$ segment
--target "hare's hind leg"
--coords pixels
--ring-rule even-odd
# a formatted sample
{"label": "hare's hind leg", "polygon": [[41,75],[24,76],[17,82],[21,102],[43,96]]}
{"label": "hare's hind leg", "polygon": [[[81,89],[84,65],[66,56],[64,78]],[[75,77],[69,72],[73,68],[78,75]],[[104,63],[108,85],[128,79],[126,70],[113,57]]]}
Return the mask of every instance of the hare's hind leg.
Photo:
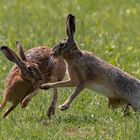
{"label": "hare's hind leg", "polygon": [[117,108],[118,106],[119,100],[115,98],[109,98],[108,96],[108,107],[113,109],[113,110]]}
{"label": "hare's hind leg", "polygon": [[108,107],[114,109],[121,107],[125,106],[123,105],[128,105],[128,102],[126,100],[119,98],[108,98]]}
{"label": "hare's hind leg", "polygon": [[128,102],[132,107],[135,112],[140,112],[140,97],[135,95],[132,96],[134,97],[131,97],[128,101]]}
{"label": "hare's hind leg", "polygon": [[21,108],[25,108],[33,97],[34,96],[37,94],[37,91],[35,91],[25,97],[22,101],[21,106]]}
{"label": "hare's hind leg", "polygon": [[138,105],[134,103],[130,103],[130,104],[135,112],[140,112],[140,104]]}
{"label": "hare's hind leg", "polygon": [[1,104],[0,105],[0,111],[2,111],[2,110],[5,106],[8,100],[8,98],[5,98],[8,96],[4,97],[6,96],[3,96],[3,100]]}
{"label": "hare's hind leg", "polygon": [[47,114],[47,115],[50,119],[52,115],[54,115],[56,107],[58,96],[57,88],[53,88],[54,93],[52,99],[51,103],[48,109]]}
{"label": "hare's hind leg", "polygon": [[12,105],[3,115],[3,118],[5,118],[10,112],[14,110],[17,105],[16,103],[16,105]]}

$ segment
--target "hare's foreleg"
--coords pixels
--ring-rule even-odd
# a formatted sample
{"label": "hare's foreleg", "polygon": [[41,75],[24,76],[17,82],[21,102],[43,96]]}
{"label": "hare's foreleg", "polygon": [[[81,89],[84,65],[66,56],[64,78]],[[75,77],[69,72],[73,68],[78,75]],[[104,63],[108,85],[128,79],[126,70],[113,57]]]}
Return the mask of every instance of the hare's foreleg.
{"label": "hare's foreleg", "polygon": [[44,84],[39,87],[42,89],[47,89],[52,88],[65,87],[74,87],[75,86],[74,83],[70,80],[65,80],[67,81],[63,81],[51,83]]}
{"label": "hare's foreleg", "polygon": [[56,107],[58,96],[57,88],[53,88],[54,93],[52,99],[51,103],[48,109],[47,114],[47,115],[50,119],[52,115],[54,115]]}
{"label": "hare's foreleg", "polygon": [[3,114],[3,118],[4,118],[12,111],[16,108],[17,104],[14,105],[13,105]]}
{"label": "hare's foreleg", "polygon": [[80,93],[84,88],[84,84],[83,83],[79,83],[74,91],[68,98],[65,102],[65,103],[60,106],[61,111],[63,111],[69,108],[69,107],[71,103]]}
{"label": "hare's foreleg", "polygon": [[28,104],[29,102],[33,97],[34,96],[37,94],[37,91],[35,91],[25,97],[22,101],[21,106],[23,108],[25,108]]}

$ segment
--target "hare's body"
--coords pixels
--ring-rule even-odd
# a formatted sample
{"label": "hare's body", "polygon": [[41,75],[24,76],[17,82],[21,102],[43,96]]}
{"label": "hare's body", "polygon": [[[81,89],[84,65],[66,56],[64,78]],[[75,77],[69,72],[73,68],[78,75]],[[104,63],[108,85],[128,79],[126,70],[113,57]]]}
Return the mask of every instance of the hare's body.
{"label": "hare's body", "polygon": [[108,105],[113,107],[114,108],[118,107],[120,105],[131,105],[135,111],[139,111],[140,109],[140,81],[126,73],[102,60],[92,53],[91,52],[83,51],[79,49],[75,40],[74,41],[75,25],[75,17],[71,14],[69,14],[66,21],[67,28],[66,29],[67,34],[68,38],[63,40],[54,47],[52,53],[53,56],[58,58],[60,57],[66,60],[68,67],[69,75],[70,79],[66,81],[59,82],[46,84],[41,86],[42,89],[54,88],[55,87],[70,87],[75,86],[76,88],[63,105],[61,105],[61,110],[65,110],[70,107],[69,106],[71,102],[75,99],[84,88],[88,88],[92,90],[96,91],[107,97],[109,101]]}
{"label": "hare's body", "polygon": [[45,83],[55,81],[60,81],[64,78],[65,74],[66,68],[64,60],[60,58],[58,59],[55,58],[55,59],[51,56],[50,56],[52,49],[47,47],[48,46],[39,46],[41,47],[36,47],[29,50],[27,52],[26,56],[28,61],[34,63],[38,64],[40,70],[42,75],[43,75],[43,81],[42,79],[43,83]]}
{"label": "hare's body", "polygon": [[14,66],[11,71],[7,78],[6,84],[6,88],[4,92],[4,98],[6,98],[6,100],[12,102],[14,104],[22,102],[23,99],[29,94],[33,91],[33,88],[35,91],[34,86],[34,82],[32,83],[25,79],[21,78],[20,69],[16,66]]}
{"label": "hare's body", "polygon": [[[31,69],[34,68],[34,72],[28,71],[27,73],[20,69],[22,68],[18,67],[20,66],[14,65],[7,78],[6,83],[6,87],[4,91],[3,97],[3,101],[0,107],[1,110],[5,105],[7,101],[13,102],[11,107],[4,115],[5,118],[20,102],[22,108],[26,107],[28,103],[35,94],[36,94],[37,90],[42,83],[53,82],[59,81],[63,79],[65,74],[66,67],[65,66],[65,62],[61,59],[55,59],[51,56],[50,55],[51,49],[46,46],[41,46],[39,47],[38,47],[28,50],[25,56],[24,55],[21,51],[21,57],[26,57],[26,65],[32,67]],[[57,91],[58,90],[54,89],[54,96],[52,102],[48,111],[48,116],[50,117],[54,112],[57,100]],[[38,72],[36,71],[39,71],[41,75],[41,78],[37,79],[34,77],[34,73]],[[35,69],[36,65],[38,69]]]}
{"label": "hare's body", "polygon": [[69,56],[64,57],[68,65],[69,74],[72,82],[73,82],[73,85],[77,85],[80,81],[83,81],[84,83],[84,87],[96,91],[101,94],[106,96],[110,99],[111,98],[112,99],[113,98],[121,100],[125,100],[128,104],[133,102],[133,99],[139,101],[136,103],[139,107],[138,107],[140,109],[139,106],[140,102],[140,81],[137,79],[124,72],[117,68],[107,63],[99,58],[95,55],[91,53],[84,51],[79,50]]}
{"label": "hare's body", "polygon": [[[85,85],[87,88],[96,90],[101,92],[102,94],[107,96],[110,97],[127,96],[131,96],[133,92],[140,92],[140,81],[126,73],[115,67],[110,64],[107,63],[95,55],[91,53],[84,51],[81,52],[80,54],[80,51],[74,54],[69,56],[67,61],[67,57],[65,58],[68,65],[69,74],[73,83],[75,80],[77,84],[80,81],[87,81],[87,86]],[[73,63],[70,62],[73,61]],[[73,57],[76,56],[75,58]]]}

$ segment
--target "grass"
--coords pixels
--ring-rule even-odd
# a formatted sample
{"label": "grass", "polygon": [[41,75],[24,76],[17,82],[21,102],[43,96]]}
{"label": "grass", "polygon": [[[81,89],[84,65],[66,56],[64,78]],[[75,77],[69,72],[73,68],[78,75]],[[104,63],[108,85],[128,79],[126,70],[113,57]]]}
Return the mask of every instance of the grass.
{"label": "grass", "polygon": [[[65,31],[65,19],[68,13],[73,13],[76,17],[76,39],[80,48],[93,52],[108,62],[118,67],[136,77],[140,79],[140,17],[139,19],[140,11],[140,2],[137,0],[88,0],[90,1],[82,0],[67,1],[61,0],[53,0],[49,1],[43,0],[36,0],[32,1],[26,0],[22,1],[14,0],[9,1],[5,0],[0,0],[0,45],[7,45],[15,50],[16,50],[15,43],[16,40],[20,40],[24,45],[26,50],[39,45],[46,45],[53,47],[58,41],[66,36]],[[139,139],[140,135],[140,114],[132,111],[129,116],[124,117],[121,108],[114,111],[108,108],[106,98],[101,96],[90,90],[84,90],[74,102],[68,111],[62,112],[58,109],[57,110],[55,116],[49,121],[46,115],[47,110],[51,97],[51,92],[39,91],[39,94],[34,98],[26,109],[22,110],[18,107],[5,119],[0,118],[0,139],[5,140],[28,140],[32,139],[39,140],[60,140],[81,139],[119,140],[130,139],[132,140]],[[12,64],[5,59],[1,53],[0,56],[0,101],[1,101],[5,83],[5,79],[12,66]],[[59,104],[63,103],[72,91],[72,88],[59,89]],[[5,109],[9,107],[9,103]]]}

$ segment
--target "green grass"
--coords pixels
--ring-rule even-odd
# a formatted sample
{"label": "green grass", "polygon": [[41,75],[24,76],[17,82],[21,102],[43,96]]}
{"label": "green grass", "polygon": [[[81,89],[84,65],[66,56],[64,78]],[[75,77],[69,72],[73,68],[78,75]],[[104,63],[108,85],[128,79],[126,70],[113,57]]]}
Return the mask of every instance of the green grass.
{"label": "green grass", "polygon": [[[21,1],[23,0],[0,0],[0,45],[7,45],[15,50],[16,50],[15,41],[18,40],[24,44],[26,50],[39,45],[46,45],[53,47],[58,41],[66,36],[65,29],[65,19],[68,13],[73,13],[76,17],[76,39],[80,48],[93,52],[108,62],[118,67],[136,77],[140,78],[140,0],[86,0],[65,0],[33,0],[31,1],[27,0]],[[58,108],[55,115],[50,122],[46,115],[47,109],[52,95],[50,91],[44,92],[39,90],[39,94],[32,100],[27,108],[23,110],[18,107],[5,119],[0,118],[0,139],[5,140],[47,140],[45,139],[52,140],[86,139],[109,140],[125,140],[138,140],[140,136],[140,114],[132,111],[129,116],[124,117],[121,109],[114,111],[108,108],[106,98],[101,96],[90,90],[84,90],[74,102],[69,110],[61,112]],[[6,60],[2,54],[0,54],[0,102],[2,99],[2,94],[4,89],[5,79],[12,66],[12,64]],[[73,89],[69,88],[59,89],[59,99],[58,104],[62,104],[67,98]],[[9,103],[3,111],[11,105]]]}

